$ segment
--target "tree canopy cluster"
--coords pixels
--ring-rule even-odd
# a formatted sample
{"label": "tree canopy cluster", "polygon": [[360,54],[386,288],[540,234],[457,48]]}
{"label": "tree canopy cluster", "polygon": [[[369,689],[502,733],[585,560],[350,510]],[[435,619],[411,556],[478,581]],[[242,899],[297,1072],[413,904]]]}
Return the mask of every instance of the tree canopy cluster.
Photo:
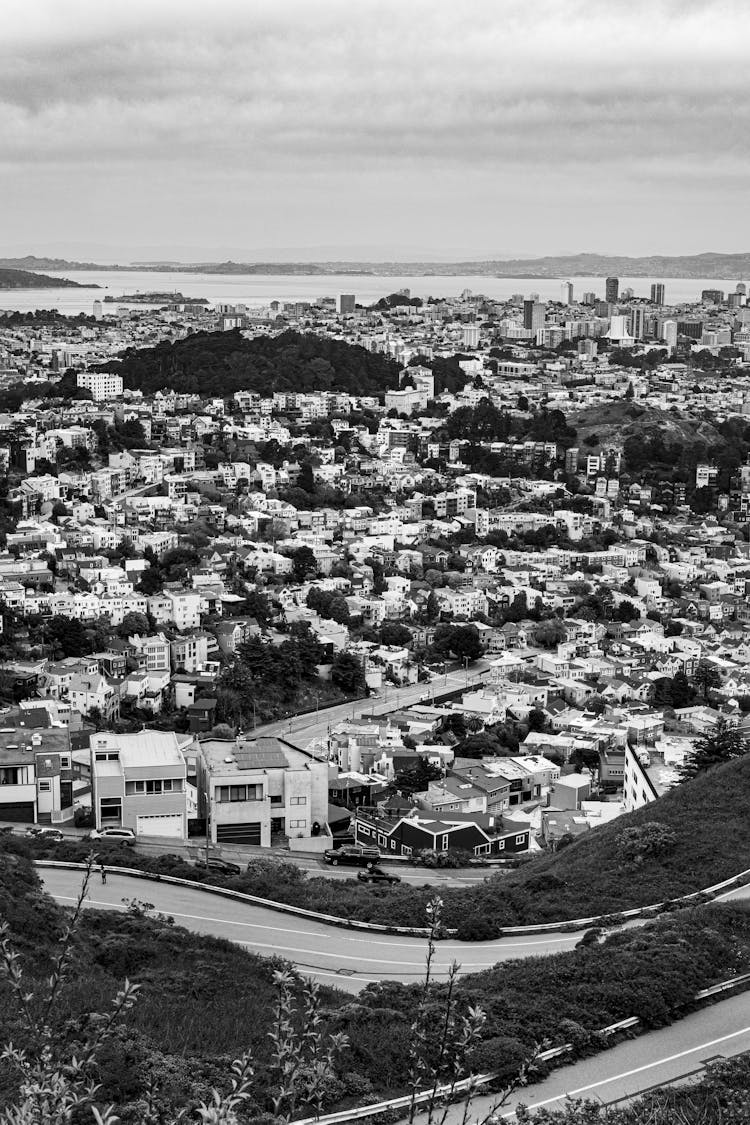
{"label": "tree canopy cluster", "polygon": [[169,389],[188,394],[227,396],[243,390],[267,394],[279,391],[298,392],[329,390],[358,395],[375,396],[398,386],[399,364],[385,356],[339,340],[290,330],[273,337],[262,335],[247,340],[239,330],[224,332],[198,332],[176,342],[163,341],[151,348],[127,349],[120,357],[97,368],[122,375],[125,390],[140,390],[146,395]]}

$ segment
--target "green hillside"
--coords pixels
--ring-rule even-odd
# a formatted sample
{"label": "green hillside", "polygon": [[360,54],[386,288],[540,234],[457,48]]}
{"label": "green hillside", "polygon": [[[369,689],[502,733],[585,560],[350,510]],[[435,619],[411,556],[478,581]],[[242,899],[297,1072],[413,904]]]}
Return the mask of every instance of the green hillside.
{"label": "green hillside", "polygon": [[28,271],[15,269],[0,268],[0,289],[26,289],[83,287],[88,288],[100,288],[95,285],[83,286],[69,279],[55,278],[46,275]]}
{"label": "green hillside", "polygon": [[[122,1125],[142,1125],[145,1120],[174,1123],[177,1109],[190,1109],[209,1096],[210,1087],[228,1088],[231,1060],[249,1049],[256,1072],[245,1125],[273,1125],[267,1097],[276,1080],[269,1039],[276,993],[272,972],[281,962],[250,955],[232,943],[188,933],[141,902],[134,902],[126,912],[85,911],[75,939],[72,972],[49,1021],[59,1055],[75,1055],[89,1026],[90,1013],[106,1011],[126,976],[141,988],[140,996],[111,1041],[96,1055],[100,1105],[112,1103]],[[476,1072],[498,1070],[509,1079],[539,1041],[574,1042],[578,1054],[591,1054],[603,1047],[596,1030],[634,1014],[649,1028],[663,1026],[685,1012],[697,990],[750,968],[750,912],[740,906],[707,906],[684,911],[558,955],[507,962],[461,979],[454,994],[457,1016],[480,1004],[487,1018],[467,1064]],[[337,1109],[406,1092],[409,1080],[409,1053],[422,983],[406,985],[388,982],[369,985],[357,997],[322,988],[321,1031],[347,1035],[348,1044],[328,1085],[323,1109]],[[0,914],[9,924],[13,945],[22,945],[25,988],[36,1011],[64,921],[63,912],[42,892],[24,840],[0,839]],[[34,1047],[0,978],[0,1044]],[[14,1072],[0,1064],[0,1105],[10,1106],[18,1096]],[[447,996],[446,984],[431,988],[428,1010],[436,1027]],[[152,1083],[158,1090],[159,1115],[147,1119],[143,1101]],[[434,1038],[426,1037],[425,1051],[437,1050]],[[143,883],[144,898],[158,889]],[[75,1122],[94,1120],[82,1110]],[[295,1017],[299,1030],[310,1028]]]}

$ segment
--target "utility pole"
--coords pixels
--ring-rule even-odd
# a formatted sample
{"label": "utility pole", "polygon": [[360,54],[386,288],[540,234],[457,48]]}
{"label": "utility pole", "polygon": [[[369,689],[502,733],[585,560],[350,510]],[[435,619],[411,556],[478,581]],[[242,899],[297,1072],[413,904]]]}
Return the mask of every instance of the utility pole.
{"label": "utility pole", "polygon": [[206,777],[207,777],[206,800],[206,867],[208,868],[211,829],[211,766],[209,761]]}

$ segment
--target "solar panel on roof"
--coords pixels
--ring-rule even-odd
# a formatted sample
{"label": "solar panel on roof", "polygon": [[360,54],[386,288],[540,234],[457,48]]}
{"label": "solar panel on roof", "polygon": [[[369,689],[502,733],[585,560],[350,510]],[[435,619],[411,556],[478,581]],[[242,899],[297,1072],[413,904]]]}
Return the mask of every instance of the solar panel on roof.
{"label": "solar panel on roof", "polygon": [[238,767],[242,769],[284,768],[288,765],[284,754],[279,750],[248,751],[240,749],[235,752],[235,757]]}

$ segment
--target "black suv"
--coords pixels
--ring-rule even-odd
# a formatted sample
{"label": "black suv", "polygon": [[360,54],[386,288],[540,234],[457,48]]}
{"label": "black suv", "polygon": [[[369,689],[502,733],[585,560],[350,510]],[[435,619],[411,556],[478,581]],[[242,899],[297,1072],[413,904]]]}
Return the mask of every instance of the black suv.
{"label": "black suv", "polygon": [[381,867],[374,866],[357,872],[357,880],[367,883],[378,883],[397,884],[401,882],[401,878],[397,875],[384,871]]}
{"label": "black suv", "polygon": [[195,861],[195,866],[201,868],[206,868],[210,871],[220,872],[229,875],[237,875],[241,874],[241,867],[237,864],[223,859],[219,857],[209,857],[207,862],[204,857]]}
{"label": "black suv", "polygon": [[381,857],[379,849],[373,846],[352,845],[334,849],[325,850],[323,857],[325,862],[332,865],[345,864],[365,867],[377,863]]}

